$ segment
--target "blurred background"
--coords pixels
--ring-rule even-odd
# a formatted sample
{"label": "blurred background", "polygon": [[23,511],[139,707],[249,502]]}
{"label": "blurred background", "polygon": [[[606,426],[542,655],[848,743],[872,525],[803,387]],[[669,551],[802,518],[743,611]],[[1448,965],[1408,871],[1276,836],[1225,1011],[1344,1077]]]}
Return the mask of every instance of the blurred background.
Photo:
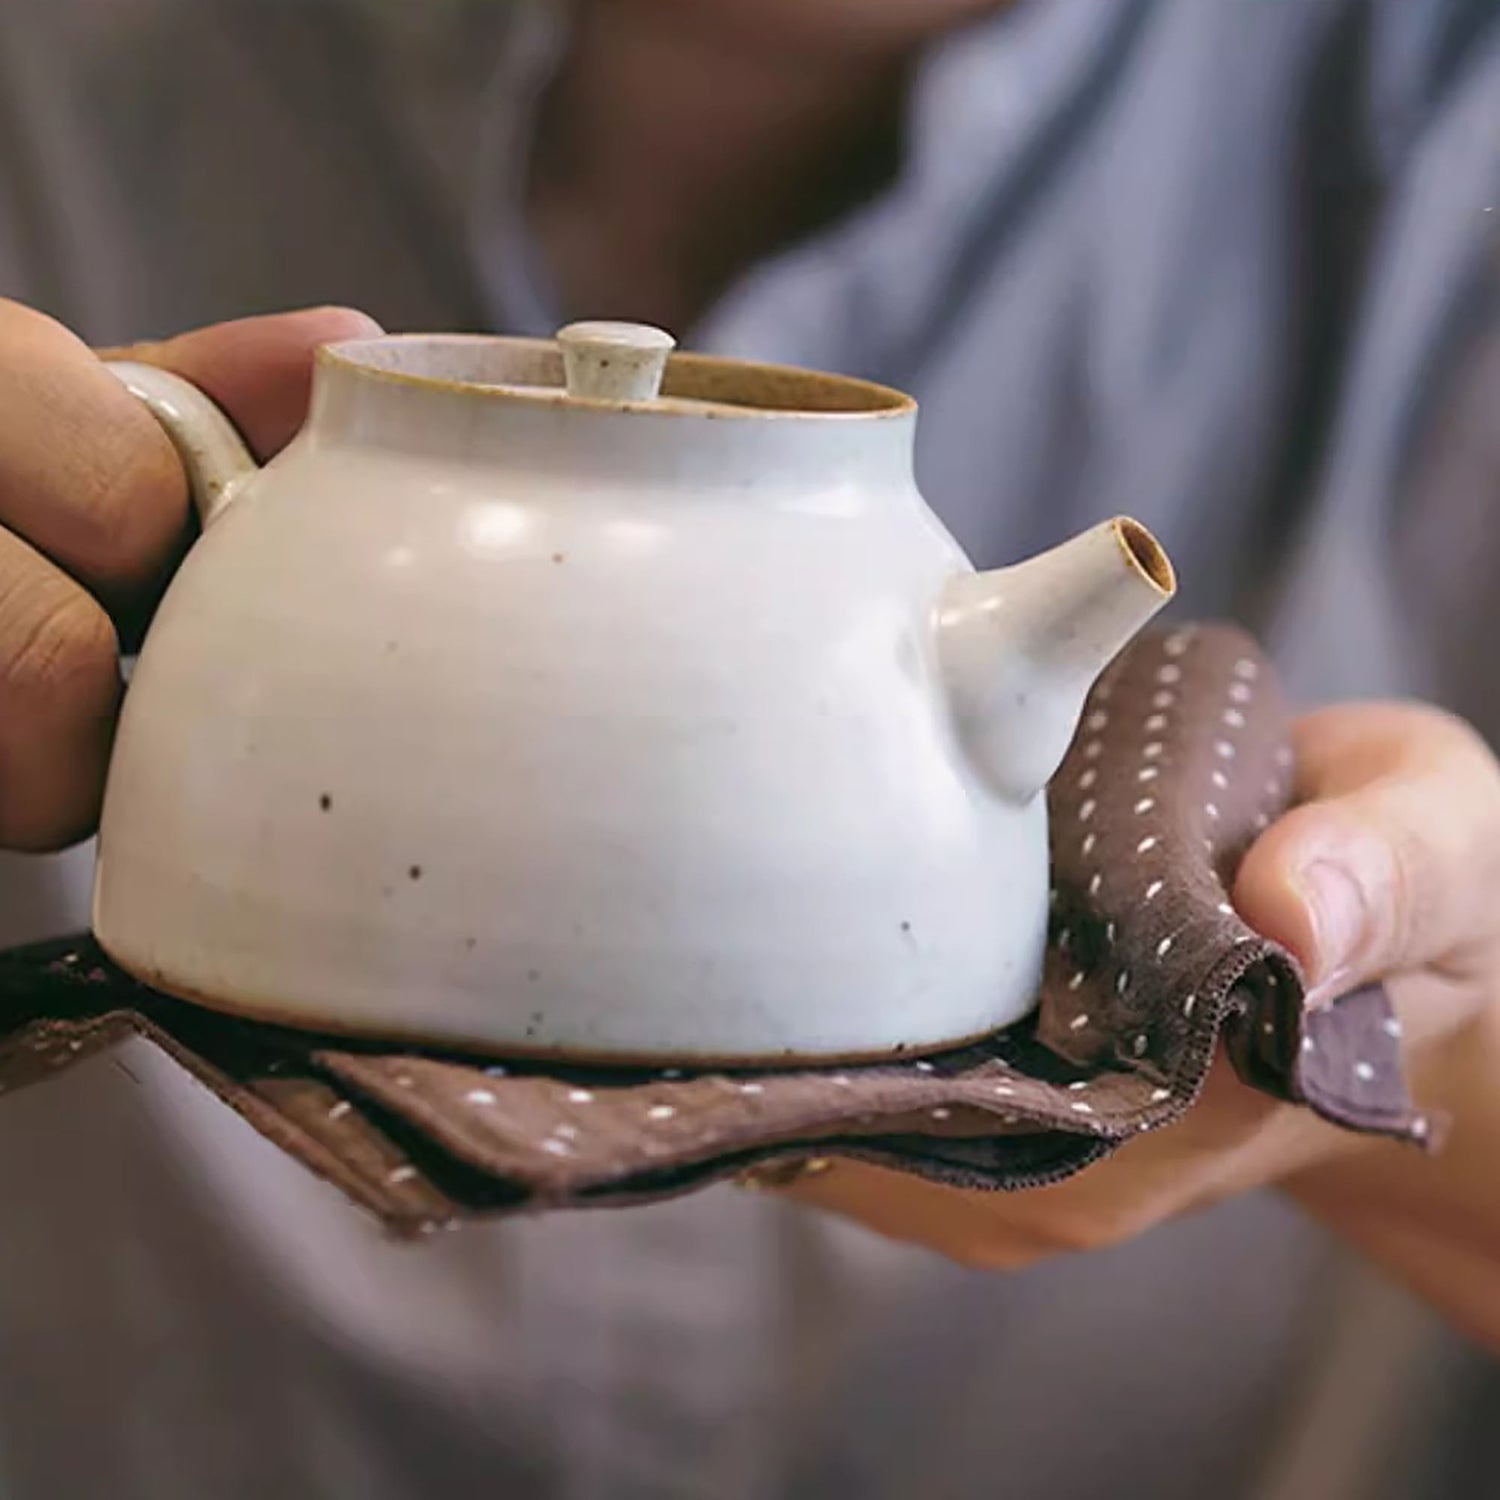
{"label": "blurred background", "polygon": [[[5,0],[0,23],[0,294],[51,314],[96,347],[157,338],[222,319],[328,303],[362,309],[390,329],[547,333],[576,316],[650,320],[695,349],[830,368],[900,386],[922,402],[919,477],[931,504],[980,566],[1011,561],[1117,511],[1139,516],[1179,564],[1181,616],[1232,616],[1265,639],[1301,702],[1413,692],[1500,731],[1493,664],[1500,459],[1500,11],[1495,0],[373,0]],[[1269,1195],[1226,1206],[1117,1250],[987,1277],[770,1201],[718,1191],[659,1209],[469,1232],[402,1258],[160,1066],[137,1058],[144,1091],[100,1066],[0,1108],[0,1179],[16,1229],[0,1238],[0,1496],[121,1495],[412,1495],[473,1482],[514,1495],[865,1496],[1322,1500],[1464,1500],[1495,1493],[1500,1466],[1500,1382],[1493,1364]],[[86,926],[89,846],[55,857],[4,856],[0,939],[9,942]]]}

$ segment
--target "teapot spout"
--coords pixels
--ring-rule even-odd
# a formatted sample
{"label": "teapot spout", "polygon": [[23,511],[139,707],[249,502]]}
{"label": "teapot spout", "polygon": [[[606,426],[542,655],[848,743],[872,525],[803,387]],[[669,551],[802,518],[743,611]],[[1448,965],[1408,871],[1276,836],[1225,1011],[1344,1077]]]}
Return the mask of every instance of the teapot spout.
{"label": "teapot spout", "polygon": [[957,576],[946,585],[937,608],[938,654],[960,738],[976,768],[997,794],[1017,803],[1029,802],[1042,792],[1068,750],[1091,685],[1116,654],[1171,599],[1177,584],[1166,552],[1146,528],[1131,519],[1115,517],[1024,563],[998,570]]}

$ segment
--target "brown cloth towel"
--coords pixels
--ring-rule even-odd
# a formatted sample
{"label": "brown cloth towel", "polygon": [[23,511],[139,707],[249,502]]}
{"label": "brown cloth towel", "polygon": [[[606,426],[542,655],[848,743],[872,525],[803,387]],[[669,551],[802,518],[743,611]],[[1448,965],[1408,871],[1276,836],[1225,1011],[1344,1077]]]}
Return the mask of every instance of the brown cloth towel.
{"label": "brown cloth towel", "polygon": [[1322,1010],[1304,1011],[1302,978],[1290,957],[1249,930],[1230,907],[1227,886],[1246,848],[1293,797],[1287,714],[1267,663],[1250,640],[1227,626],[1193,626],[1145,635],[1119,658],[1095,689],[1070,752],[1051,788],[1053,883],[1051,940],[1040,1007],[1035,1016],[984,1041],[934,1057],[864,1066],[707,1071],[572,1068],[363,1044],[229,1018],[155,993],[118,972],[86,938],[0,954],[0,1089],[17,1089],[136,1032],[162,1047],[268,1137],[402,1233],[498,1211],[637,1202],[686,1192],[707,1182],[815,1155],[851,1155],[970,1188],[1015,1189],[1057,1180],[1108,1154],[1133,1134],[1170,1124],[1194,1103],[1220,1037],[1246,1083],[1351,1128],[1427,1143],[1432,1123],[1410,1105],[1401,1069],[1400,1030],[1382,991],[1368,988]]}

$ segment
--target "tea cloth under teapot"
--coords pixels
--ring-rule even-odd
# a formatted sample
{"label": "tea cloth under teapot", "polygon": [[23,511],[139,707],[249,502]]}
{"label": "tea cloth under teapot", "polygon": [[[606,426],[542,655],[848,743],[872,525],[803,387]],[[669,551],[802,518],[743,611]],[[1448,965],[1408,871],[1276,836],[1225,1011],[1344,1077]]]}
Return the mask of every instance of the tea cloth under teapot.
{"label": "tea cloth under teapot", "polygon": [[1193,1104],[1220,1038],[1246,1084],[1352,1129],[1431,1144],[1433,1122],[1411,1106],[1402,1076],[1399,1026],[1381,989],[1365,989],[1317,1012],[1303,1009],[1303,982],[1291,957],[1245,927],[1226,893],[1243,852],[1294,795],[1287,714],[1268,663],[1244,634],[1224,626],[1193,626],[1143,635],[1097,683],[1072,747],[1050,790],[1053,884],[1051,936],[1040,1008],[1026,1021],[976,1044],[928,1058],[855,1066],[744,1070],[579,1069],[357,1043],[230,1018],[156,994],[120,973],[88,939],[29,947],[0,956],[0,1091],[32,1084],[137,1032],[161,1047],[269,1138],[401,1233],[497,1211],[627,1203],[681,1194],[708,1182],[819,1156],[851,1155],[964,1187],[1014,1189],[1060,1179],[1109,1154],[1132,1135],[1170,1124]]}

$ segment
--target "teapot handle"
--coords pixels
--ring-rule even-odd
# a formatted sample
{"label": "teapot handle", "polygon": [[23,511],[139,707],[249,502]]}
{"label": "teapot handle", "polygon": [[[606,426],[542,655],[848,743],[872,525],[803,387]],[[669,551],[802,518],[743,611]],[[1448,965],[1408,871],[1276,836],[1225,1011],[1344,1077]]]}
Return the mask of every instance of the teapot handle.
{"label": "teapot handle", "polygon": [[150,410],[171,439],[187,472],[192,500],[203,528],[209,527],[226,509],[248,481],[259,472],[257,463],[231,421],[216,403],[189,381],[153,366],[127,361],[105,361],[105,367]]}

